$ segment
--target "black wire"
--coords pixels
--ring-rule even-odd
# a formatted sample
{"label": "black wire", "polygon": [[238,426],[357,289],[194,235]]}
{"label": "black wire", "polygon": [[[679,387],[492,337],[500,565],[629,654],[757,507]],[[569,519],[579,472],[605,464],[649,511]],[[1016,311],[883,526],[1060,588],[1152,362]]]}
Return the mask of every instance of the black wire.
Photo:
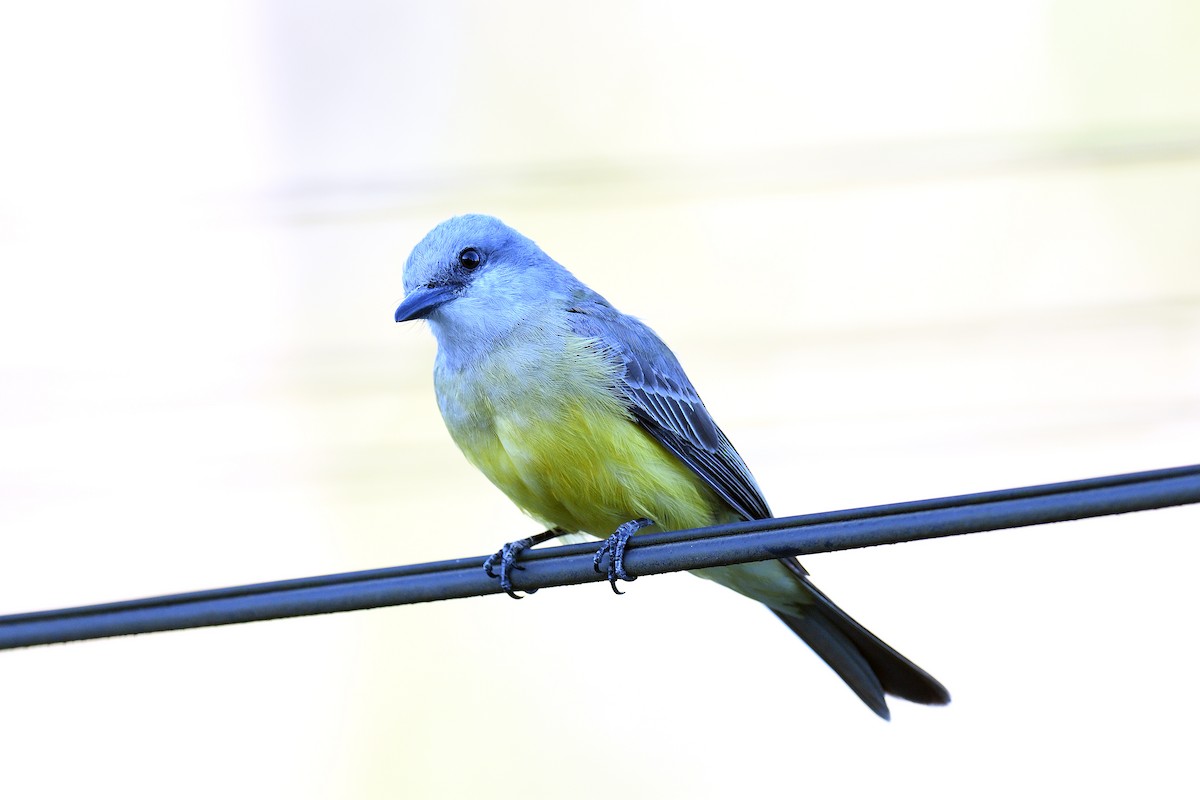
{"label": "black wire", "polygon": [[[717,566],[1062,521],[1200,502],[1200,465],[943,498],[638,536],[626,553],[625,568],[633,575],[644,575]],[[140,633],[326,613],[499,593],[498,582],[485,576],[480,557],[266,583],[0,617],[0,649]],[[524,569],[513,574],[517,590],[526,590],[604,580],[591,566],[596,545],[587,543],[525,552],[521,558]]]}

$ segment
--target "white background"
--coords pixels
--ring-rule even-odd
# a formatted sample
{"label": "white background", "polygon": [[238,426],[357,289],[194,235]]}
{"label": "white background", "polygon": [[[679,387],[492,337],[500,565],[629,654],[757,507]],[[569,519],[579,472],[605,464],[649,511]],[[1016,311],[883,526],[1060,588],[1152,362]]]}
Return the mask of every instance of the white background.
{"label": "white background", "polygon": [[[463,461],[440,424],[430,385],[433,340],[421,326],[392,324],[408,249],[441,218],[471,210],[498,214],[671,344],[780,515],[817,511],[1196,463],[1200,426],[1200,10],[1191,2],[840,3],[396,3],[13,3],[0,16],[0,614],[477,554],[538,529]],[[1187,508],[806,558],[818,584],[863,622],[946,683],[955,699],[947,709],[893,702],[893,722],[883,724],[766,611],[686,574],[640,580],[617,599],[602,585],[546,591],[520,604],[498,597],[0,653],[0,772],[9,797],[298,797],[1193,796],[1197,739],[1194,579],[1200,511]]]}

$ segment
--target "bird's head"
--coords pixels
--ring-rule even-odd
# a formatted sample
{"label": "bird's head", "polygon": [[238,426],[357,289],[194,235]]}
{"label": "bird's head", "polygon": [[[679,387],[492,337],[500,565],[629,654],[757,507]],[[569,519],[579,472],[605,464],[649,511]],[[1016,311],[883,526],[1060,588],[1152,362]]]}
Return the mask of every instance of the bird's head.
{"label": "bird's head", "polygon": [[449,219],[435,227],[413,250],[404,269],[405,298],[395,312],[396,322],[427,318],[440,343],[493,340],[509,331],[523,319],[547,304],[574,279],[567,271],[547,256],[535,243],[492,216],[466,215]]}

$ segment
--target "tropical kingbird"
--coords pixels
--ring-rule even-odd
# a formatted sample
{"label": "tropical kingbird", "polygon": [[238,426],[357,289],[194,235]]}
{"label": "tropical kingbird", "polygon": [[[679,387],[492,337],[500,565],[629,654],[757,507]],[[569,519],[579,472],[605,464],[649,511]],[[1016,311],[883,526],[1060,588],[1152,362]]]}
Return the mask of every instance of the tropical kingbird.
{"label": "tropical kingbird", "polygon": [[[619,311],[548,256],[534,242],[489,215],[465,215],[440,223],[415,247],[404,268],[405,298],[395,313],[396,322],[426,318],[438,342],[434,373],[437,401],[450,434],[467,458],[524,511],[549,528],[544,534],[508,544],[484,566],[514,598],[510,576],[522,549],[571,531],[607,538],[596,557],[597,567],[607,554],[609,580],[626,579],[622,558],[629,537],[647,524],[669,531],[772,516],[748,467],[713,420],[671,350],[642,322]],[[852,619],[814,586],[795,557],[695,571],[699,574],[763,603],[827,662],[874,712],[888,719],[885,693],[923,704],[947,704],[950,695],[940,683]]]}

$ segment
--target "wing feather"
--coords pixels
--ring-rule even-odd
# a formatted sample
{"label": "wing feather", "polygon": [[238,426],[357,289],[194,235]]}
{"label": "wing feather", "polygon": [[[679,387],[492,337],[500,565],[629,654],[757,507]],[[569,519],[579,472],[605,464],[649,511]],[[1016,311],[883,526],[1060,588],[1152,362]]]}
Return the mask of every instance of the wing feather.
{"label": "wing feather", "polygon": [[623,369],[616,387],[637,423],[656,440],[688,466],[737,513],[747,519],[763,519],[773,516],[748,467],[712,418],[675,356],[649,327],[634,318],[622,314],[596,295],[571,307],[575,332],[593,338],[610,351]]}

